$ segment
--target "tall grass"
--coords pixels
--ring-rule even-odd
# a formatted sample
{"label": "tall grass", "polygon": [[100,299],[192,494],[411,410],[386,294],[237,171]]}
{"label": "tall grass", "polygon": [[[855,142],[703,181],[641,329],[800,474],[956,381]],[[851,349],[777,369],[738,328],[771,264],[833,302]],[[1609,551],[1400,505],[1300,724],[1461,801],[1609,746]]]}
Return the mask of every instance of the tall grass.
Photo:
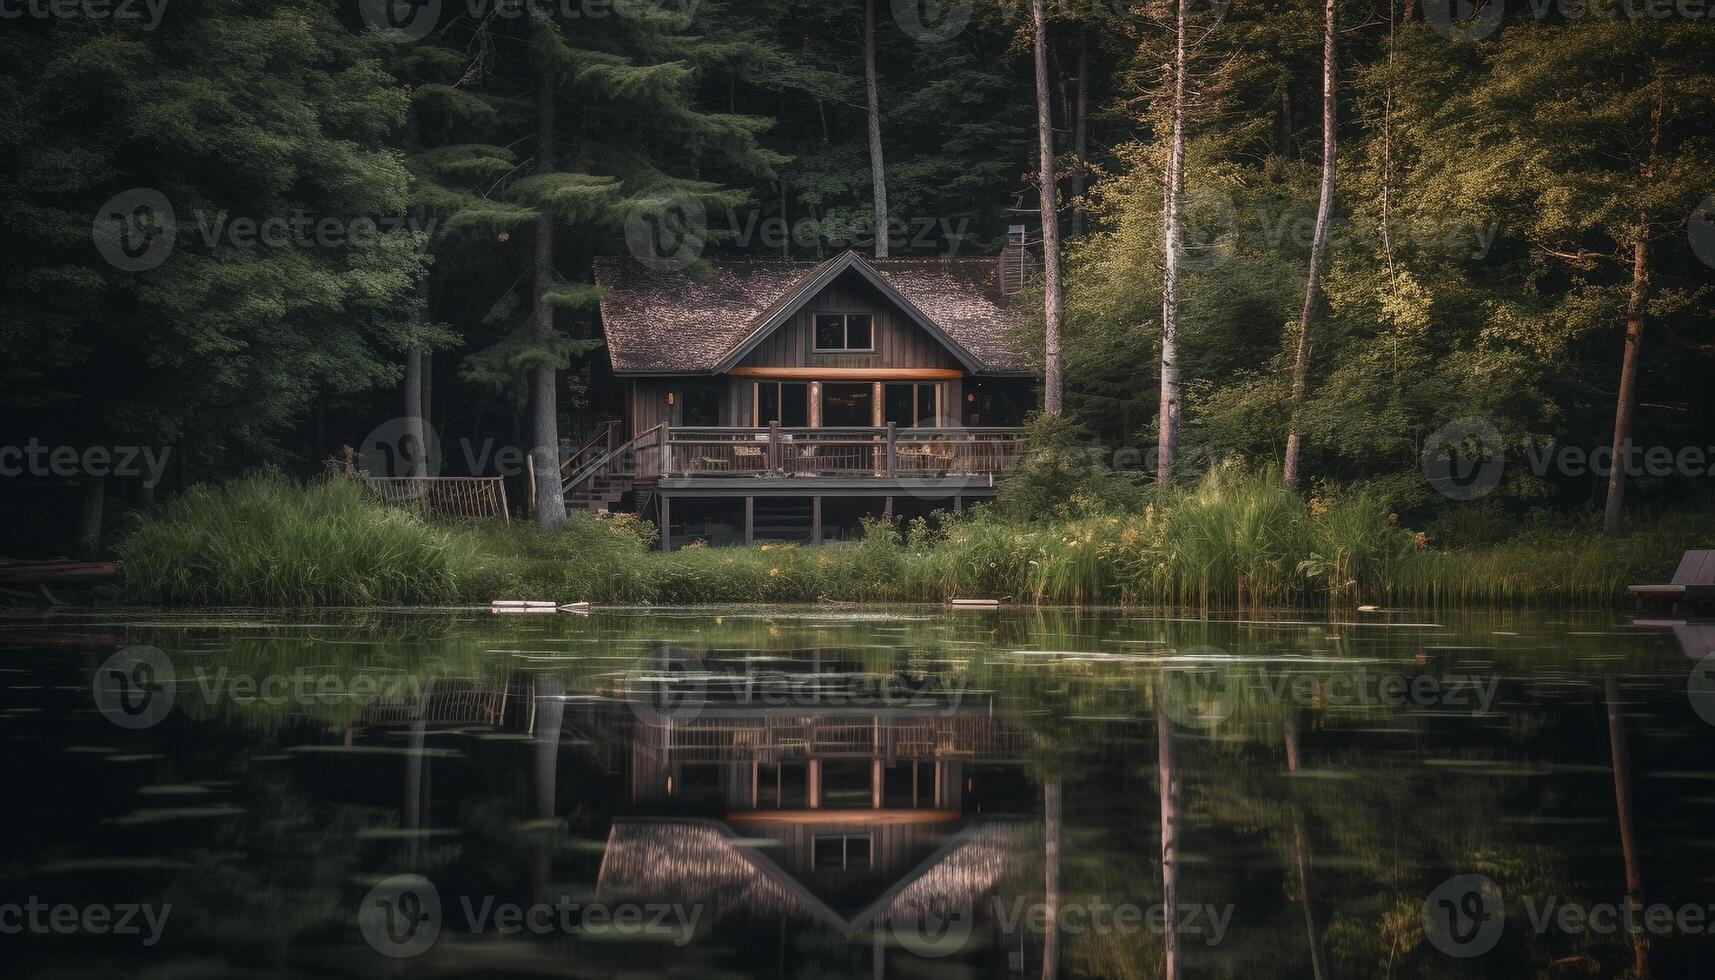
{"label": "tall grass", "polygon": [[120,541],[117,551],[124,564],[123,596],[136,602],[182,605],[347,605],[447,602],[458,596],[458,568],[469,560],[469,540],[450,531],[433,527],[402,511],[385,508],[365,499],[354,481],[334,480],[302,486],[276,473],[262,473],[223,487],[197,486],[142,520]]}
{"label": "tall grass", "polygon": [[140,522],[122,542],[124,598],[137,602],[190,605],[302,605],[484,602],[497,597],[654,604],[840,601],[934,601],[963,596],[1006,597],[1033,604],[1126,604],[1199,609],[1292,605],[1343,608],[1366,602],[1397,605],[1606,604],[1625,597],[1624,585],[1666,577],[1684,548],[1715,543],[1715,526],[1692,515],[1661,520],[1646,531],[1615,538],[1568,530],[1531,532],[1493,545],[1444,552],[1397,522],[1380,501],[1362,494],[1320,494],[1305,502],[1273,473],[1228,465],[1127,511],[1074,493],[1051,518],[1019,522],[983,506],[937,524],[873,522],[852,546],[716,548],[694,545],[666,555],[652,549],[656,529],[632,517],[599,519],[575,513],[564,529],[550,534],[521,525],[438,525],[367,500],[350,481],[338,480],[302,487],[274,474],[251,477],[221,489],[198,488]]}

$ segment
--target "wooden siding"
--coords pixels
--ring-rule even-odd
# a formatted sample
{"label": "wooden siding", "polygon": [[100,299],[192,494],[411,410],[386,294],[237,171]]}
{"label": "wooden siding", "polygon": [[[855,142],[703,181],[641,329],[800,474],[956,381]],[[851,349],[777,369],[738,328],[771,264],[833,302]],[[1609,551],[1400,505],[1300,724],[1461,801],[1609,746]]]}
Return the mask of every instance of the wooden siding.
{"label": "wooden siding", "polygon": [[[832,283],[738,362],[745,367],[963,368],[958,359],[930,334],[917,325],[860,277],[848,273]],[[818,352],[814,350],[814,325],[816,313],[870,313],[874,318],[873,351],[860,353]]]}

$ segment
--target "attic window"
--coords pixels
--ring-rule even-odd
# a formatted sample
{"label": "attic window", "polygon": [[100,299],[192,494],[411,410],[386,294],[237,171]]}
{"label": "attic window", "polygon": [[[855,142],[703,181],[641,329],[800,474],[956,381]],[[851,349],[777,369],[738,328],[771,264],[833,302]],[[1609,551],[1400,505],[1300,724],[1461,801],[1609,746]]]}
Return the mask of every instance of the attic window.
{"label": "attic window", "polygon": [[873,338],[872,315],[866,314],[821,313],[815,316],[815,351],[838,351],[867,352],[873,350]]}

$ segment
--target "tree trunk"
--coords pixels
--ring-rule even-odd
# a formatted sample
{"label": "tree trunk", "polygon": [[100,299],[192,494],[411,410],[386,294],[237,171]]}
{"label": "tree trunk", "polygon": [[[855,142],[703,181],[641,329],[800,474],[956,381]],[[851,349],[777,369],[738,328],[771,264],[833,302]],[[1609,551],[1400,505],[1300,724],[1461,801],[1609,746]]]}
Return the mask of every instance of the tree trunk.
{"label": "tree trunk", "polygon": [[1060,340],[1061,316],[1061,286],[1057,194],[1054,173],[1053,137],[1047,64],[1046,0],[1030,0],[1034,33],[1033,46],[1040,164],[1038,178],[1044,254],[1045,330],[1044,413],[1055,417],[1061,413],[1063,400]]}
{"label": "tree trunk", "polygon": [[[557,421],[557,392],[556,371],[550,364],[532,369],[533,458],[537,474],[536,507],[539,525],[548,530],[565,524],[566,512],[559,479],[559,445]],[[545,299],[551,281],[554,243],[554,217],[545,207],[537,217],[533,262],[533,331],[536,342],[546,347],[552,340],[554,333],[553,311]],[[553,66],[545,61],[536,67],[537,109],[537,147],[536,174],[546,174],[554,172],[555,110],[557,80]],[[545,16],[532,8],[532,18]]]}
{"label": "tree trunk", "polygon": [[1160,485],[1170,484],[1177,451],[1181,412],[1179,368],[1177,362],[1177,325],[1179,278],[1181,258],[1180,205],[1183,191],[1184,147],[1184,114],[1186,91],[1186,0],[1177,0],[1175,7],[1175,43],[1172,69],[1173,87],[1170,142],[1164,176],[1163,217],[1163,294],[1157,473]]}
{"label": "tree trunk", "polygon": [[1638,980],[1649,980],[1649,945],[1640,920],[1643,906],[1643,891],[1637,854],[1631,792],[1631,775],[1627,735],[1621,715],[1617,681],[1610,675],[1604,683],[1617,814],[1626,878],[1628,908],[1626,925],[1632,932],[1634,951],[1634,977]]}
{"label": "tree trunk", "polygon": [[1293,363],[1289,431],[1283,466],[1283,479],[1289,486],[1298,487],[1300,480],[1299,468],[1302,438],[1299,415],[1305,396],[1311,345],[1312,322],[1319,290],[1319,279],[1333,207],[1336,159],[1336,143],[1335,52],[1336,38],[1335,0],[1325,0],[1323,60],[1323,162],[1317,218],[1312,244],[1297,347]]}
{"label": "tree trunk", "polygon": [[876,55],[874,0],[865,0],[864,51],[865,77],[868,111],[868,133],[875,218],[874,231],[874,255],[878,258],[888,257],[888,222],[885,171],[881,138]]}
{"label": "tree trunk", "polygon": [[405,352],[404,404],[407,446],[403,447],[409,476],[416,477],[427,476],[427,451],[426,424],[422,414],[423,396],[423,372],[424,350],[414,347]]}
{"label": "tree trunk", "polygon": [[1044,784],[1045,876],[1044,904],[1045,908],[1042,975],[1043,980],[1053,980],[1057,976],[1059,951],[1058,908],[1060,889],[1060,849],[1062,825],[1062,801],[1061,782],[1055,780]]}
{"label": "tree trunk", "polygon": [[[1303,808],[1294,801],[1291,806],[1294,841],[1294,859],[1297,882],[1302,902],[1308,943],[1310,948],[1314,980],[1328,980],[1328,965],[1316,922],[1310,887],[1310,851],[1306,818]],[[1301,758],[1298,726],[1295,718],[1285,723],[1285,737],[1288,772],[1299,772]]]}
{"label": "tree trunk", "polygon": [[1087,187],[1089,78],[1088,31],[1080,28],[1076,67],[1077,74],[1075,94],[1073,146],[1075,166],[1071,181],[1071,190],[1074,200],[1071,218],[1071,236],[1075,238],[1083,236],[1086,230],[1086,215],[1082,203]]}
{"label": "tree trunk", "polygon": [[1633,261],[1622,369],[1617,399],[1612,450],[1613,454],[1604,515],[1604,532],[1615,535],[1620,529],[1625,487],[1624,454],[1630,442],[1636,393],[1638,362],[1644,326],[1646,289],[1648,280],[1647,243],[1641,231],[1633,244]]}
{"label": "tree trunk", "polygon": [[422,397],[420,413],[426,430],[433,429],[433,354],[432,349],[425,348],[422,353]]}
{"label": "tree trunk", "polygon": [[1177,937],[1178,879],[1178,846],[1180,779],[1172,736],[1172,723],[1158,698],[1157,712],[1158,772],[1161,834],[1160,839],[1163,885],[1163,907],[1165,911],[1163,980],[1179,980],[1180,972]]}
{"label": "tree trunk", "polygon": [[79,484],[79,512],[76,530],[76,546],[79,557],[88,559],[98,557],[102,532],[107,480],[106,476],[86,476]]}

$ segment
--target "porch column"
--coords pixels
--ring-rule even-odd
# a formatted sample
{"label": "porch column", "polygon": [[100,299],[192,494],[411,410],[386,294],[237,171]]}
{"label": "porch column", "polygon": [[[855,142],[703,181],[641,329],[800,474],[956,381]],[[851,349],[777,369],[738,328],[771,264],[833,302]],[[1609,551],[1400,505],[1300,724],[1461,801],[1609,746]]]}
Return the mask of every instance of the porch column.
{"label": "porch column", "polygon": [[660,498],[661,540],[661,548],[663,552],[671,552],[670,511],[670,498],[663,493]]}
{"label": "porch column", "polygon": [[820,791],[821,771],[820,760],[816,758],[810,758],[807,763],[807,780],[808,808],[815,809],[820,809]]}
{"label": "porch column", "polygon": [[871,784],[872,794],[872,809],[881,809],[883,804],[883,789],[884,783],[883,762],[878,756],[872,760]]}
{"label": "porch column", "polygon": [[893,519],[894,509],[894,497],[890,495],[884,498],[884,517],[889,520]]}
{"label": "porch column", "polygon": [[746,496],[745,501],[744,532],[744,543],[748,546],[754,543],[754,508],[755,500],[754,496]]}
{"label": "porch column", "polygon": [[962,495],[954,495],[954,505],[955,513],[962,513],[963,499]]}
{"label": "porch column", "polygon": [[809,403],[808,407],[809,423],[811,427],[820,427],[822,423],[821,400],[821,383],[817,381],[809,382],[808,395]]}
{"label": "porch column", "polygon": [[812,496],[812,544],[822,544],[822,496]]}

